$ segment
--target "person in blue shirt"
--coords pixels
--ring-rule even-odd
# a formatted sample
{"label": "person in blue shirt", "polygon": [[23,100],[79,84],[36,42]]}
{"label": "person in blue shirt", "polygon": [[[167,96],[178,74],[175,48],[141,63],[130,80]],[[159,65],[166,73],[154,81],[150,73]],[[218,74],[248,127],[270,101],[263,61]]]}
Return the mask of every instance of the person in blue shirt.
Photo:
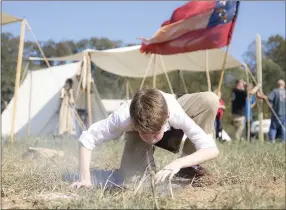
{"label": "person in blue shirt", "polygon": [[[254,94],[249,94],[249,98],[247,97],[246,96],[245,107],[245,132],[246,138],[247,140],[248,132],[248,116],[250,121],[250,126],[251,126],[253,118],[253,109],[256,103],[256,99]],[[253,85],[251,84],[248,85],[248,90],[251,90],[253,87]],[[253,140],[251,139],[252,135],[250,133],[250,140]]]}
{"label": "person in blue shirt", "polygon": [[277,115],[280,121],[280,123],[273,113],[272,114],[271,118],[271,122],[268,135],[269,137],[269,141],[273,143],[275,139],[280,137],[282,141],[286,142],[286,128],[285,130],[286,124],[286,96],[285,81],[281,79],[280,78],[277,82],[277,88],[273,89],[269,95],[268,96],[268,97],[262,93],[258,93],[257,97],[262,99],[269,100],[270,104],[271,104],[273,109]]}

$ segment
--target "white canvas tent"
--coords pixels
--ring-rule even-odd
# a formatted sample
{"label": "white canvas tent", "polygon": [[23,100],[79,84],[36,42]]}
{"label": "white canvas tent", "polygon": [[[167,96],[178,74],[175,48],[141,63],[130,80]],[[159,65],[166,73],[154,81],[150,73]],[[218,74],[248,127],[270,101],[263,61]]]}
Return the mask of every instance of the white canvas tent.
{"label": "white canvas tent", "polygon": [[[41,136],[53,134],[57,134],[58,128],[57,128],[59,121],[60,91],[64,84],[66,79],[74,77],[81,66],[81,62],[68,64],[35,71],[29,71],[25,79],[19,89],[19,94],[17,102],[17,110],[15,120],[15,127],[14,134],[18,137],[26,136],[28,132],[32,136]],[[96,87],[94,87],[94,97],[92,97],[92,109],[93,121],[97,121],[105,118],[107,114],[102,104],[98,93]],[[14,98],[12,99],[2,114],[2,136],[9,136],[11,131],[12,113]]]}
{"label": "white canvas tent", "polygon": [[[88,49],[82,52],[68,56],[52,58],[47,59],[51,61],[77,61],[82,60],[84,53],[89,53],[91,60],[95,65],[108,72],[125,77],[139,78],[143,78],[150,63],[151,58],[153,55],[145,55],[140,52],[140,44],[135,46],[125,47],[100,51]],[[206,51],[198,51],[194,52],[169,55],[156,55],[161,57],[163,60],[164,66],[162,64],[160,59],[156,59],[155,61],[154,69],[156,69],[156,75],[164,73],[164,67],[165,66],[166,71],[169,72],[176,70],[198,72],[202,72],[206,71]],[[221,49],[212,49],[207,51],[208,55],[208,71],[214,71],[221,70],[223,63],[223,59],[225,55],[225,51]],[[242,64],[230,55],[228,53],[226,60],[225,69],[229,69],[241,66]],[[153,71],[149,71],[146,76],[153,76],[154,72]],[[31,57],[30,60],[42,60],[42,58]]]}

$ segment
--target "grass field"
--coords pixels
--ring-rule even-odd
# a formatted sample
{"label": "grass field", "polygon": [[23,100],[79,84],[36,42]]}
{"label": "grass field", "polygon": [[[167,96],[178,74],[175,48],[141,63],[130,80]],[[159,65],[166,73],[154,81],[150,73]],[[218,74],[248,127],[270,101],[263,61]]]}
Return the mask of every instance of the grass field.
{"label": "grass field", "polygon": [[[104,190],[99,188],[87,189],[72,189],[68,186],[72,183],[63,182],[61,174],[71,171],[77,171],[78,161],[78,145],[76,140],[67,138],[62,139],[53,137],[49,138],[41,138],[19,139],[12,145],[2,141],[2,209],[14,208],[50,208],[54,209],[83,208],[155,208],[154,198],[149,186],[150,182],[146,181],[140,194],[135,195],[132,189],[126,189]],[[218,143],[220,154],[218,158],[203,165],[210,171],[211,175],[192,181],[190,180],[181,184],[179,188],[175,181],[173,183],[174,201],[167,189],[156,193],[156,198],[160,207],[165,209],[184,208],[195,208],[262,209],[285,209],[285,143],[272,144],[255,142],[251,143],[245,142],[233,142],[231,143]],[[92,168],[111,170],[119,167],[124,144],[123,140],[106,142],[94,151],[92,157]],[[49,158],[30,154],[26,151],[29,146],[50,148],[64,151],[64,156]],[[155,154],[156,164],[159,169],[178,156],[157,148]],[[55,198],[56,195],[65,195],[66,197]]]}

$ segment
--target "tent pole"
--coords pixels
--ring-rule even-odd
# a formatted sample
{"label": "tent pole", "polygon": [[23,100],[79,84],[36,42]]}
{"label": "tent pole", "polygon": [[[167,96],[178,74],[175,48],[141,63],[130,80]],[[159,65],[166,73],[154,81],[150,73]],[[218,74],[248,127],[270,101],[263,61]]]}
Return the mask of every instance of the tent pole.
{"label": "tent pole", "polygon": [[90,55],[91,54],[87,53],[87,72],[86,76],[87,74],[87,80],[86,78],[87,84],[87,96],[88,112],[88,125],[89,127],[92,123],[91,102],[91,93],[90,95],[91,87],[91,64]]}
{"label": "tent pole", "polygon": [[[247,141],[250,141],[250,105],[251,107],[250,97],[248,91],[247,92],[247,98],[248,102],[247,117],[248,115],[247,120]],[[249,87],[249,77],[247,67],[248,69],[247,65],[244,65],[245,69],[247,83],[247,87]]]}
{"label": "tent pole", "polygon": [[156,55],[152,54],[149,62],[147,68],[145,72],[145,74],[143,78],[139,89],[142,89],[146,78],[149,71],[150,70],[152,61],[155,56]]}
{"label": "tent pole", "polygon": [[128,100],[130,98],[129,95],[129,83],[127,78],[125,78],[126,90],[126,99]]}
{"label": "tent pole", "polygon": [[153,64],[154,68],[153,73],[153,88],[156,88],[156,57],[154,57]]}
{"label": "tent pole", "polygon": [[209,69],[208,54],[208,50],[204,51],[206,52],[205,63],[206,61],[206,72],[208,87],[208,91],[211,91],[211,83]]}
{"label": "tent pole", "polygon": [[80,66],[80,80],[79,80],[77,88],[75,98],[75,102],[77,100],[79,93],[81,84],[82,84],[83,79],[83,75],[81,70],[82,66]]}
{"label": "tent pole", "polygon": [[76,120],[79,124],[80,128],[85,131],[86,129],[87,131],[86,127],[81,119],[78,114],[77,111],[73,105],[69,102],[69,105],[74,115]]}
{"label": "tent pole", "polygon": [[30,135],[31,121],[31,109],[32,93],[32,83],[33,85],[32,80],[32,73],[30,73],[30,88],[29,103],[28,118],[29,119],[28,124],[27,133],[27,137],[31,136]]}
{"label": "tent pole", "polygon": [[[259,89],[260,92],[262,92],[262,56],[261,51],[262,53],[261,42],[261,37],[258,33],[256,36],[256,61],[257,67],[256,65],[257,71],[257,80],[260,85],[261,83],[261,87]],[[258,102],[259,106],[258,107],[259,125],[259,140],[264,141],[264,137],[262,128],[263,116],[263,99],[259,99]]]}
{"label": "tent pole", "polygon": [[161,55],[159,55],[160,57],[161,65],[162,65],[167,81],[171,92],[174,96],[174,93],[170,80],[166,71],[166,69],[163,59]]}
{"label": "tent pole", "polygon": [[179,74],[183,84],[184,89],[186,94],[188,94],[188,92],[186,84],[183,76],[183,72],[180,70],[179,69]]}
{"label": "tent pole", "polygon": [[129,88],[132,98],[134,95],[134,94],[133,90],[131,86],[131,84],[128,80],[129,84]]}
{"label": "tent pole", "polygon": [[224,72],[226,61],[227,55],[230,47],[230,43],[227,47],[223,61],[222,70],[219,83],[217,91],[217,95],[221,90],[221,86],[223,81]]}
{"label": "tent pole", "polygon": [[14,134],[15,126],[16,110],[17,106],[18,92],[21,75],[22,63],[23,59],[21,58],[23,57],[24,41],[25,31],[26,21],[27,20],[23,19],[21,25],[21,31],[19,47],[17,65],[16,77],[15,81],[14,98],[13,106],[12,119],[11,131],[10,136],[10,141],[13,142],[14,142]]}

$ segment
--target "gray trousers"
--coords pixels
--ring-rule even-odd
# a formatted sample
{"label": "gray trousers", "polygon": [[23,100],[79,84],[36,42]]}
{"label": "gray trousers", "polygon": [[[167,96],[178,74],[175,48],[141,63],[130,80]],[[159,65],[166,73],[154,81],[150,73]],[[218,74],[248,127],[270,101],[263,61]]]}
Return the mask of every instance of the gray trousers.
{"label": "gray trousers", "polygon": [[[148,165],[148,161],[154,168],[155,164],[153,154],[153,149],[152,145],[148,144],[141,139],[138,132],[133,131],[125,133],[125,141],[126,139],[123,155],[121,161],[121,165],[119,170],[124,179],[128,179],[136,175],[141,175],[145,170]],[[197,124],[208,134],[213,134],[214,128],[214,122],[217,111],[218,110],[219,100],[216,94],[212,92],[202,92],[198,93],[188,94],[182,96],[178,100],[179,103],[190,118],[192,118],[196,124]],[[154,145],[167,150],[174,153],[178,152],[184,134],[182,130],[176,129],[172,129],[166,132],[161,140]],[[191,140],[187,138],[185,141],[183,149],[183,153],[187,155],[195,152],[196,150]]]}
{"label": "gray trousers", "polygon": [[241,140],[241,139],[245,125],[245,116],[241,116],[233,115],[233,124],[235,129],[234,136],[235,140]]}

